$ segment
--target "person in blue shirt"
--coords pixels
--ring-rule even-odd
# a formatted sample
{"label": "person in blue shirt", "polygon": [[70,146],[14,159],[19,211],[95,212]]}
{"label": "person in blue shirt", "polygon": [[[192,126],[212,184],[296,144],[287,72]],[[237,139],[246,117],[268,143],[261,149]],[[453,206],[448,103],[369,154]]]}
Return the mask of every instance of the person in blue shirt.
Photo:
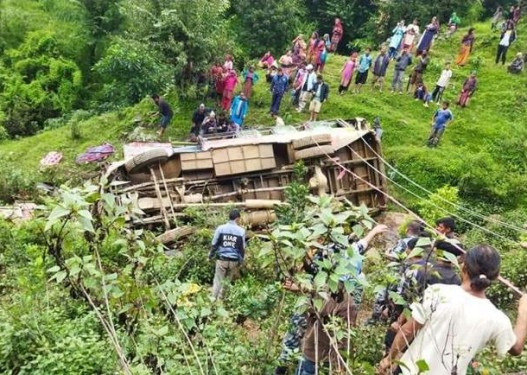
{"label": "person in blue shirt", "polygon": [[225,278],[236,279],[239,275],[239,269],[240,265],[243,261],[245,253],[245,230],[239,226],[240,216],[240,212],[234,208],[229,214],[229,222],[218,227],[216,230],[212,240],[212,248],[209,254],[209,259],[216,259],[215,274],[213,283],[212,296],[215,300],[223,297],[223,286]]}
{"label": "person in blue shirt", "polygon": [[433,116],[432,123],[432,130],[428,139],[428,147],[436,147],[439,142],[441,137],[444,132],[447,125],[453,121],[454,117],[452,113],[449,108],[449,101],[443,101],[442,108],[437,110],[436,111]]}
{"label": "person in blue shirt", "polygon": [[355,82],[355,93],[359,93],[362,85],[366,84],[369,70],[372,64],[371,49],[366,47],[365,53],[359,57],[358,68],[356,77]]}
{"label": "person in blue shirt", "polygon": [[287,89],[289,81],[288,82],[288,77],[284,75],[281,66],[278,69],[277,75],[274,76],[271,82],[271,88],[270,88],[272,95],[272,99],[270,111],[270,115],[277,115],[279,110],[282,98]]}
{"label": "person in blue shirt", "polygon": [[248,112],[248,102],[244,93],[245,92],[241,92],[238,96],[235,97],[231,105],[230,112],[230,120],[237,124],[241,127]]}

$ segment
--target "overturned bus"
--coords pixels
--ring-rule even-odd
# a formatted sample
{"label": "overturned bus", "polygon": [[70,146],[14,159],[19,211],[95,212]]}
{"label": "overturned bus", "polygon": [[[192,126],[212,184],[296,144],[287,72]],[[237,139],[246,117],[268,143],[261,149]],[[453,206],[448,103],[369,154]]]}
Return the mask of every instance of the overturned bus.
{"label": "overturned bus", "polygon": [[282,126],[261,130],[248,130],[233,134],[222,134],[200,139],[199,144],[174,147],[168,143],[132,143],[124,146],[125,159],[113,165],[108,172],[111,179],[120,181],[116,188],[116,194],[130,194],[144,215],[135,225],[163,225],[170,228],[173,218],[184,215],[183,210],[189,207],[203,207],[209,209],[216,207],[233,206],[243,208],[243,221],[250,226],[264,224],[275,220],[273,207],[284,202],[286,188],[293,181],[295,163],[302,161],[308,170],[306,180],[314,194],[330,194],[338,198],[343,196],[356,205],[364,204],[371,210],[383,209],[385,205],[384,192],[386,188],[380,143],[375,134],[364,119],[310,122],[300,126]]}

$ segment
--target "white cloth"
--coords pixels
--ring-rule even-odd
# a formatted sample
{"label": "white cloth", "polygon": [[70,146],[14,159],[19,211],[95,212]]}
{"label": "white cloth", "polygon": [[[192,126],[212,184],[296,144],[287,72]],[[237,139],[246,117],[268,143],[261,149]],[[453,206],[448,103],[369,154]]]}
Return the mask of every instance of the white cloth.
{"label": "white cloth", "polygon": [[448,69],[444,69],[441,73],[439,80],[437,81],[437,85],[441,87],[445,87],[448,85],[449,81],[452,76],[452,70]]}
{"label": "white cloth", "polygon": [[456,285],[435,284],[427,288],[425,292],[423,302],[412,304],[412,316],[419,323],[424,325],[401,359],[408,369],[401,365],[403,375],[415,375],[419,373],[416,362],[421,359],[425,361],[431,370],[424,373],[427,375],[450,375],[453,367],[457,362],[457,374],[464,375],[472,358],[490,342],[494,343],[499,356],[505,355],[516,342],[516,338],[509,318],[499,310],[487,299],[475,297]]}
{"label": "white cloth", "polygon": [[502,46],[508,47],[510,44],[510,37],[512,33],[512,31],[511,30],[507,30],[504,34],[504,35],[499,44]]}

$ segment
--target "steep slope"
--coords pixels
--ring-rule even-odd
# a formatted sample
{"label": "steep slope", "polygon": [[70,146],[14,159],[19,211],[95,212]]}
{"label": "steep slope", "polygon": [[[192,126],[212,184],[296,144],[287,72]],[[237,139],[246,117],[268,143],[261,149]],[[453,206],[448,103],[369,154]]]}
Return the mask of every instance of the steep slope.
{"label": "steep slope", "polygon": [[[476,24],[476,44],[468,65],[463,68],[453,66],[454,76],[443,98],[454,102],[463,81],[471,70],[476,70],[479,78],[479,87],[469,107],[464,109],[453,108],[455,121],[447,130],[438,149],[430,149],[424,146],[429,130],[434,108],[425,108],[408,95],[390,94],[388,89],[393,73],[393,63],[389,70],[384,93],[371,92],[369,85],[359,94],[336,95],[340,69],[346,58],[342,56],[330,56],[324,75],[331,88],[329,101],[323,105],[321,118],[349,117],[360,116],[370,119],[380,115],[384,129],[384,151],[388,159],[413,179],[431,189],[447,184],[459,186],[463,198],[513,208],[523,202],[527,184],[525,154],[527,129],[523,120],[527,114],[526,75],[512,76],[506,72],[506,67],[494,64],[493,59],[499,36],[498,32],[491,32],[488,23]],[[78,124],[83,138],[72,141],[68,127],[45,131],[35,136],[0,144],[0,155],[30,173],[37,171],[39,159],[48,151],[57,150],[64,152],[66,169],[73,169],[74,156],[87,147],[109,140],[120,149],[123,133],[132,130],[137,115],[144,116],[154,109],[148,98],[135,107],[94,117]],[[427,88],[433,88],[445,61],[453,61],[458,50],[460,39],[465,30],[459,30],[450,40],[438,39],[431,52],[431,63],[424,77]],[[247,124],[271,125],[273,121],[268,114],[270,95],[265,80],[261,77],[251,101]],[[176,116],[167,133],[170,140],[181,139],[188,131],[191,114],[198,101],[177,104]],[[307,120],[308,115],[295,113],[286,96],[281,112],[287,123],[297,123]],[[508,60],[512,59],[523,43],[522,32],[524,28],[520,26],[519,38],[510,49]],[[410,203],[415,203],[411,196],[405,196]],[[152,133],[156,127],[152,123]]]}

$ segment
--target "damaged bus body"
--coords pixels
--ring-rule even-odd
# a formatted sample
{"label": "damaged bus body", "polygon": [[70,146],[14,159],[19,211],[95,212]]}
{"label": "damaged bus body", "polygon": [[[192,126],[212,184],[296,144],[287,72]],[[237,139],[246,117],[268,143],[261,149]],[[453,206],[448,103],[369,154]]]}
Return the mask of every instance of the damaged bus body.
{"label": "damaged bus body", "polygon": [[166,144],[125,145],[125,160],[111,167],[110,179],[121,181],[116,188],[116,194],[130,194],[144,215],[136,225],[160,224],[169,227],[173,217],[182,216],[185,208],[198,206],[206,208],[238,206],[244,210],[243,222],[255,226],[265,224],[276,219],[272,207],[285,201],[285,188],[292,182],[295,163],[302,161],[308,170],[306,181],[314,194],[330,194],[337,197],[344,197],[356,205],[364,204],[371,210],[384,209],[385,201],[382,193],[386,188],[383,163],[377,155],[381,155],[380,144],[366,121],[360,118],[351,120],[338,120],[309,123],[300,127],[286,126],[272,128],[260,131],[254,130],[244,131],[230,138],[225,135],[201,139],[199,145],[176,147]]}

